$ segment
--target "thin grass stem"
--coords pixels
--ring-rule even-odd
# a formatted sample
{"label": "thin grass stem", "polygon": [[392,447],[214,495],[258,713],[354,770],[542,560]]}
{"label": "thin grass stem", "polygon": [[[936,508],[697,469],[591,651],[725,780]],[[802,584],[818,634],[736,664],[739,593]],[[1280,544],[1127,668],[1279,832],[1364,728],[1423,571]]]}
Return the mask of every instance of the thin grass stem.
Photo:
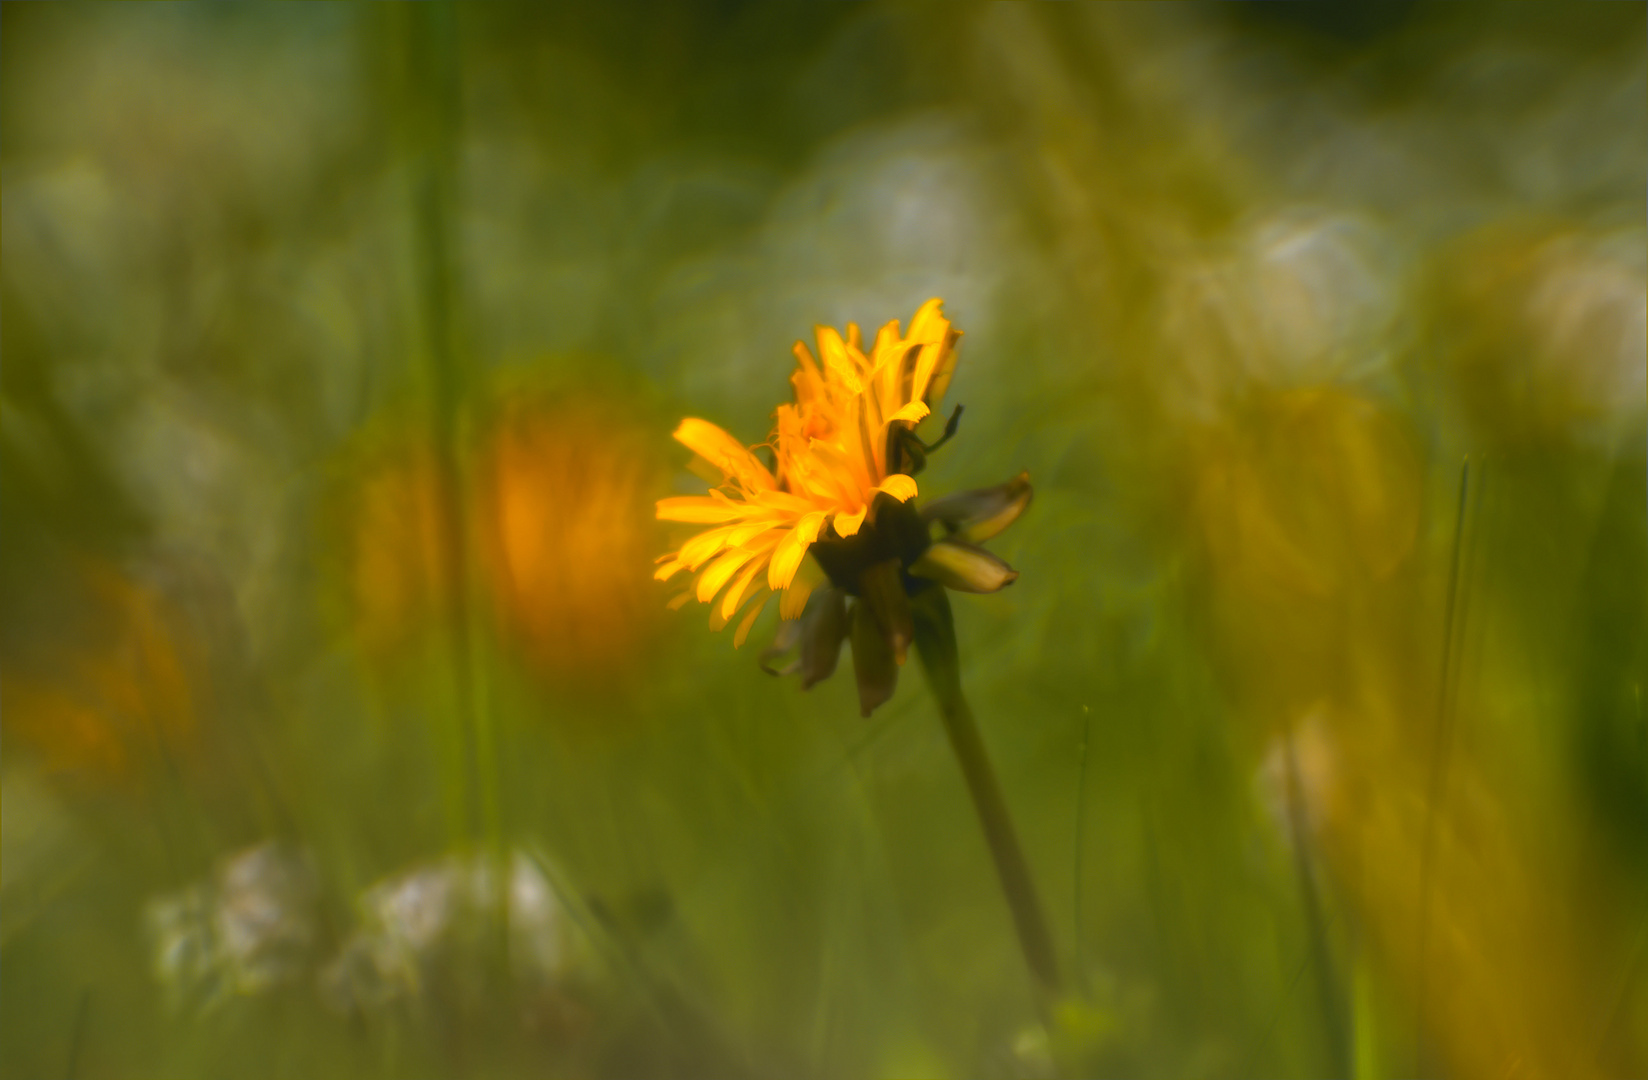
{"label": "thin grass stem", "polygon": [[1451,755],[1451,691],[1455,675],[1454,644],[1456,638],[1467,510],[1470,493],[1470,460],[1467,456],[1461,467],[1454,539],[1444,621],[1441,666],[1428,792],[1428,811],[1420,855],[1420,891],[1417,916],[1414,1064],[1415,1072],[1424,1071],[1424,1017],[1427,1001],[1429,915],[1439,812],[1444,796]]}

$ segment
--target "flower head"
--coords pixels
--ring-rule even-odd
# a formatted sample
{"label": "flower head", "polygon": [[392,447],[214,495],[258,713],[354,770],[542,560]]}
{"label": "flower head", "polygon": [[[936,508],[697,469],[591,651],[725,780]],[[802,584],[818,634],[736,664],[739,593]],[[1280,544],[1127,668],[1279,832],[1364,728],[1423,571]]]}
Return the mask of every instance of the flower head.
{"label": "flower head", "polygon": [[965,591],[990,592],[1014,581],[1017,572],[976,545],[1006,527],[1028,504],[1031,492],[1026,474],[1000,487],[940,499],[918,513],[916,480],[928,454],[954,435],[961,410],[957,407],[940,439],[929,446],[914,431],[941,400],[953,374],[959,337],[934,299],[921,306],[905,335],[896,320],[883,326],[866,354],[857,325],[849,324],[845,338],[830,327],[817,328],[819,361],[803,343],[796,343],[795,402],[778,406],[764,461],[721,428],[702,419],[683,419],[674,436],[720,474],[723,482],[707,495],[666,498],[657,503],[658,519],[711,526],[659,560],[658,580],[667,580],[683,569],[698,576],[674,604],[693,598],[712,605],[711,627],[719,630],[748,605],[734,636],[738,646],[775,591],[786,626],[766,660],[800,646],[801,657],[786,671],[802,671],[804,687],[832,674],[843,640],[851,639],[864,714],[889,698],[912,637],[910,597],[937,583]]}

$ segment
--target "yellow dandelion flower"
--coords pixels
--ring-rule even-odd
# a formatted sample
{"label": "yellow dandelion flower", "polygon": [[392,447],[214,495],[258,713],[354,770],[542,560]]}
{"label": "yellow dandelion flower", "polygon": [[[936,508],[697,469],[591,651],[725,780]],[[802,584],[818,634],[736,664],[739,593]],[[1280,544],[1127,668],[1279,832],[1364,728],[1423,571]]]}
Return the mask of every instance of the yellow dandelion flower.
{"label": "yellow dandelion flower", "polygon": [[[910,597],[935,583],[966,591],[992,592],[1014,581],[1017,572],[976,545],[1008,525],[1030,501],[1029,479],[1023,475],[1003,486],[939,500],[920,513],[913,506],[926,456],[954,434],[961,410],[956,408],[940,440],[929,446],[914,431],[941,400],[952,378],[960,334],[942,314],[942,300],[932,299],[919,309],[905,334],[896,320],[883,325],[866,353],[858,327],[849,323],[845,337],[829,326],[817,328],[817,355],[797,342],[793,403],[778,406],[769,442],[752,450],[706,419],[683,419],[674,436],[724,478],[708,495],[665,498],[656,505],[660,520],[711,526],[660,558],[656,578],[666,581],[684,570],[697,577],[675,604],[694,598],[711,606],[711,627],[718,630],[747,608],[733,639],[740,646],[772,594],[781,593],[780,617],[802,622],[787,628],[764,661],[799,645],[801,657],[786,670],[801,671],[807,687],[832,673],[843,641],[851,640],[864,714],[889,698],[913,635]],[[768,451],[770,465],[753,451]]]}
{"label": "yellow dandelion flower", "polygon": [[[665,498],[656,504],[659,519],[710,526],[661,558],[656,577],[665,581],[685,569],[697,579],[674,603],[693,598],[712,605],[711,628],[720,629],[749,604],[733,642],[740,645],[773,592],[781,592],[782,630],[761,661],[773,675],[800,671],[804,689],[834,672],[843,642],[850,642],[861,710],[865,717],[891,697],[909,646],[914,644],[984,830],[1029,972],[1048,1001],[1059,994],[1058,966],[1048,925],[997,781],[960,686],[961,668],[946,589],[991,593],[1015,581],[1018,572],[978,545],[1002,531],[1027,508],[1032,494],[1027,473],[994,488],[963,492],[915,509],[916,480],[929,454],[954,436],[961,411],[957,406],[938,441],[928,445],[914,431],[941,400],[954,372],[959,338],[934,298],[920,308],[905,335],[895,320],[883,326],[866,354],[856,325],[849,324],[845,338],[829,327],[817,328],[818,359],[801,343],[796,344],[795,403],[778,406],[767,449],[770,465],[714,423],[689,417],[674,433],[723,482],[706,496]],[[800,655],[780,673],[766,663],[794,650]]]}

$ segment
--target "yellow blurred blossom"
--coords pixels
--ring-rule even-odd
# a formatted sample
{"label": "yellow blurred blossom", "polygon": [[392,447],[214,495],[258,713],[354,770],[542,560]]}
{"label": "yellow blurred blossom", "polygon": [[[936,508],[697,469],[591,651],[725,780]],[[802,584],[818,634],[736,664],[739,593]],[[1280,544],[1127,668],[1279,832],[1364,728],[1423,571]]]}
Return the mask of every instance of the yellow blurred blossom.
{"label": "yellow blurred blossom", "polygon": [[1249,594],[1281,592],[1319,597],[1332,594],[1351,582],[1386,578],[1413,547],[1418,527],[1421,464],[1400,422],[1374,401],[1341,388],[1318,387],[1257,394],[1208,440],[1200,465],[1196,495],[1209,551],[1226,580]]}

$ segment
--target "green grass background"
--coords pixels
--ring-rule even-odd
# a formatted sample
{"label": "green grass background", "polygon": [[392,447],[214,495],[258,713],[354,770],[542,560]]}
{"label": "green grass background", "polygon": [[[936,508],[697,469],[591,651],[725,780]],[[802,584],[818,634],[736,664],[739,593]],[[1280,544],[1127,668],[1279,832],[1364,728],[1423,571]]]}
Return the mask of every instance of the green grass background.
{"label": "green grass background", "polygon": [[[1645,32],[1641,5],[854,5],[650,4],[5,6],[0,51],[4,365],[0,365],[0,737],[4,737],[0,971],[0,1074],[10,1077],[955,1076],[1630,1076],[1648,1067],[1648,769],[1644,387]],[[1037,501],[992,547],[1023,575],[1003,594],[955,599],[965,682],[1050,915],[1067,997],[1039,1013],[963,785],[918,676],[862,721],[848,668],[806,694],[756,668],[776,613],[736,653],[695,603],[669,614],[643,560],[602,577],[647,611],[524,651],[501,625],[481,537],[488,433],[511,402],[535,404],[599,460],[637,463],[614,535],[666,551],[647,500],[699,489],[667,435],[679,416],[703,416],[755,444],[788,391],[789,346],[819,323],[874,328],[938,295],[965,336],[949,400],[967,405],[959,434],[920,478],[923,497],[1031,473]],[[451,857],[498,865],[518,852],[553,886],[563,958],[550,974],[525,972],[496,905],[455,915],[403,994],[350,1011],[327,1004],[322,973],[362,923],[366,890]],[[270,917],[307,935],[273,986],[213,988],[163,975],[143,912],[267,842],[304,866],[313,891]],[[426,469],[404,515],[372,515],[368,483],[381,463]],[[603,635],[600,671],[554,659],[580,633]],[[392,602],[362,585],[376,566],[403,584]]]}

